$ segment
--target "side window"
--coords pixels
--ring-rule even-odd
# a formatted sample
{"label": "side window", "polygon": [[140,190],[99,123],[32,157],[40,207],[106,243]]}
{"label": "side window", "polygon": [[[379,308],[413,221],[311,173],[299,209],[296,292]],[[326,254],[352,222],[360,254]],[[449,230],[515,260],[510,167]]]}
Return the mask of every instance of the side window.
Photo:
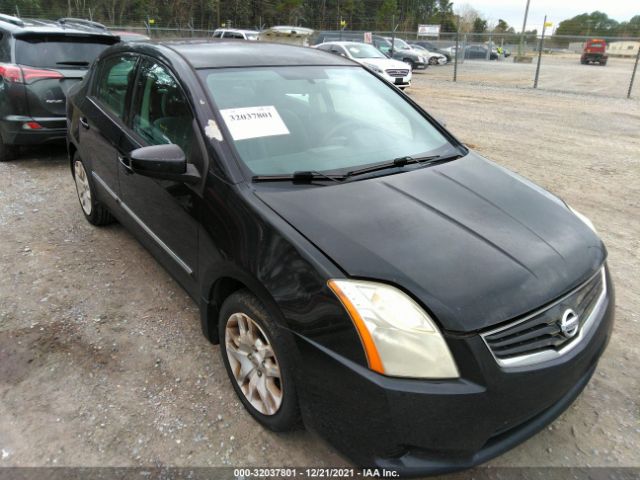
{"label": "side window", "polygon": [[223,34],[223,32],[221,31],[215,31],[213,37],[216,38],[221,38]]}
{"label": "side window", "polygon": [[135,70],[136,57],[129,55],[124,56],[115,56],[109,57],[102,61],[98,74],[94,95],[107,109],[123,120],[126,107],[126,99],[128,88],[132,81]]}
{"label": "side window", "polygon": [[188,159],[193,148],[195,137],[193,127],[193,116],[187,100],[175,79],[165,67],[158,63],[151,61],[144,61],[141,65],[136,87],[136,92],[132,117],[132,129],[150,145],[174,143],[181,146]]}
{"label": "side window", "polygon": [[11,56],[9,38],[4,33],[0,32],[0,62],[7,63],[11,63]]}

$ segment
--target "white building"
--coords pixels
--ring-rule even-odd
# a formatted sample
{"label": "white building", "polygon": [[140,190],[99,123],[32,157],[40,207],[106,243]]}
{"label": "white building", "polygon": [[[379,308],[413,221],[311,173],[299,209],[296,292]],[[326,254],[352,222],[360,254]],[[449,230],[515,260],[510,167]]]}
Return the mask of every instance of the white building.
{"label": "white building", "polygon": [[612,42],[608,45],[607,50],[607,54],[611,56],[624,56],[635,57],[640,49],[640,41],[619,41],[615,42]]}

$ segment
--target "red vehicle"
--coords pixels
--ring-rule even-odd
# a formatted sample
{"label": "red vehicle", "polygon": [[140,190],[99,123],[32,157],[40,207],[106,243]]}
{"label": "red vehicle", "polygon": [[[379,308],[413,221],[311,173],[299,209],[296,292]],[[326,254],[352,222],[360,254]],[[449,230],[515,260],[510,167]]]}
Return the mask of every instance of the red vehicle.
{"label": "red vehicle", "polygon": [[588,64],[597,63],[604,66],[606,64],[608,57],[606,53],[606,41],[603,39],[598,39],[594,38],[586,41],[583,48],[583,52],[581,56],[581,64]]}

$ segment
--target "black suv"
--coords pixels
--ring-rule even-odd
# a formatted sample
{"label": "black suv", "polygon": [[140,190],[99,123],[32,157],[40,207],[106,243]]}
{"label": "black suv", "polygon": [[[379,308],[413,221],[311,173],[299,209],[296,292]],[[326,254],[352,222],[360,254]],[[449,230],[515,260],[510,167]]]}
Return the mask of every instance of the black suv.
{"label": "black suv", "polygon": [[0,161],[11,160],[19,145],[30,145],[64,140],[66,133],[65,104],[66,93],[72,85],[82,79],[93,61],[105,48],[119,41],[119,37],[112,35],[103,25],[79,19],[61,19],[57,21],[22,19],[6,15],[0,15]]}

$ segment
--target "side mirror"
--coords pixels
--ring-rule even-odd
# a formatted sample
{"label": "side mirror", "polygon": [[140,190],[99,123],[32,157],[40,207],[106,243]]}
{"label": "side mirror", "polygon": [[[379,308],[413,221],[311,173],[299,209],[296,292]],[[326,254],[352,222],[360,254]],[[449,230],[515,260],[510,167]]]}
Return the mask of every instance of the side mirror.
{"label": "side mirror", "polygon": [[198,183],[201,178],[200,174],[193,164],[187,164],[185,153],[177,144],[163,144],[138,148],[130,153],[128,164],[124,164],[131,172],[150,177],[170,180],[181,181],[187,183]]}

